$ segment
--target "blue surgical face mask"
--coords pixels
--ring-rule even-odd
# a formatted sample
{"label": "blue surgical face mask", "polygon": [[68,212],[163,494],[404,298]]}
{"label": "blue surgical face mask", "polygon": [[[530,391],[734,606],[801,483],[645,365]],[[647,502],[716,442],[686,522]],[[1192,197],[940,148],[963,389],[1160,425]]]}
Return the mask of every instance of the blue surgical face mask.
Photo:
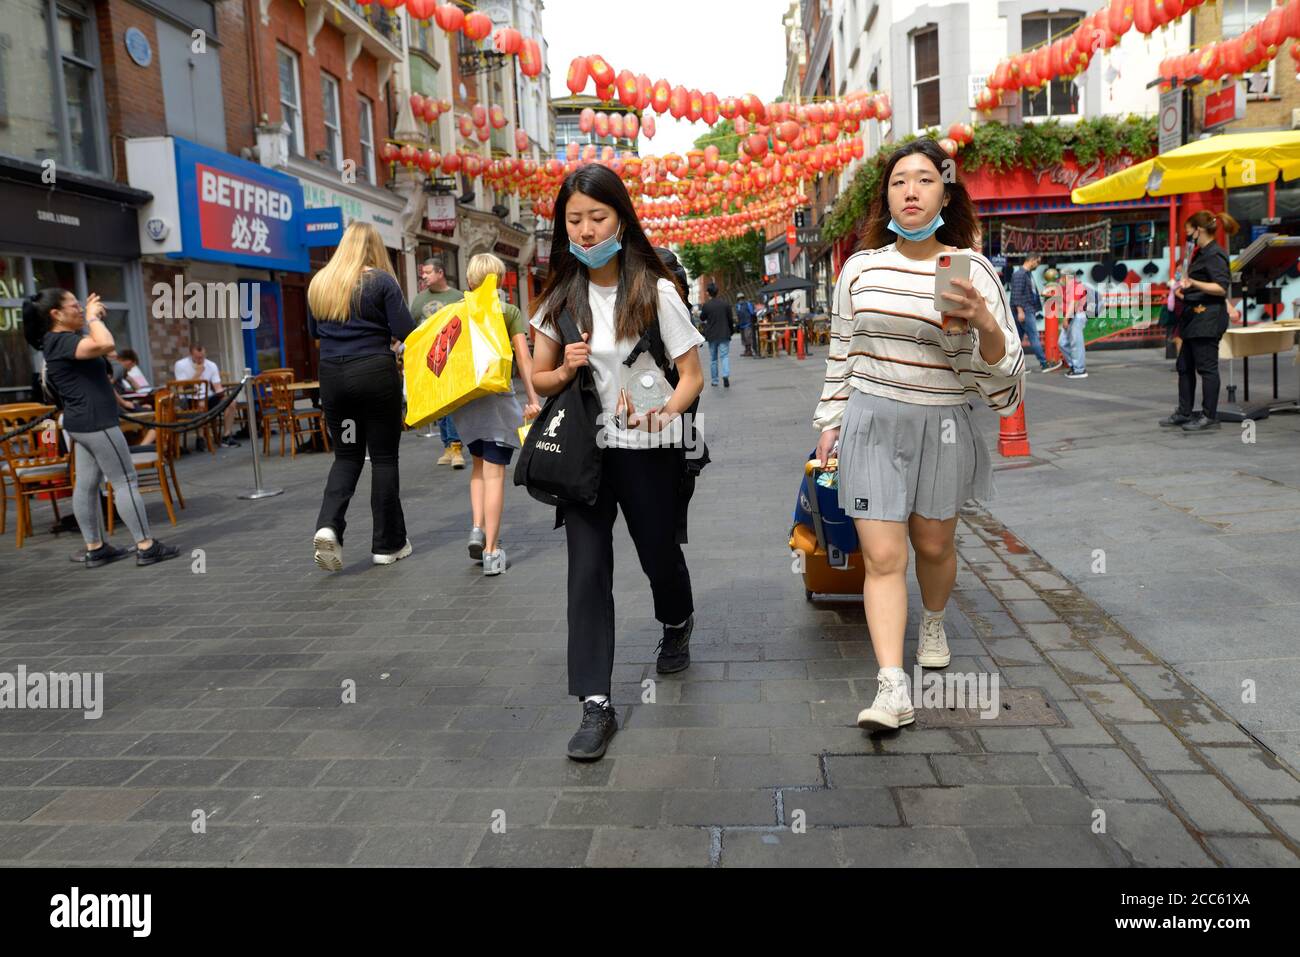
{"label": "blue surgical face mask", "polygon": [[600,268],[616,256],[621,250],[621,242],[617,234],[604,241],[589,247],[584,247],[570,240],[569,245],[570,252],[582,263],[589,268]]}
{"label": "blue surgical face mask", "polygon": [[944,223],[943,216],[940,212],[929,224],[918,229],[912,230],[905,229],[901,226],[891,217],[888,228],[900,236],[911,241],[922,241],[933,236]]}

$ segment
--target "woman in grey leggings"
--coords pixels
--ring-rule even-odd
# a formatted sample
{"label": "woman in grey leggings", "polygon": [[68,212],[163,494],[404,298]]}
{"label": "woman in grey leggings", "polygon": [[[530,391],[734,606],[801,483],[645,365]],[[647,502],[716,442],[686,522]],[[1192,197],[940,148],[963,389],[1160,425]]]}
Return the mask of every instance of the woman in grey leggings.
{"label": "woman in grey leggings", "polygon": [[136,563],[144,566],[178,556],[180,549],[151,538],[144,506],[139,493],[137,475],[125,438],[118,424],[117,402],[111,383],[107,354],[114,349],[114,338],[103,321],[104,308],[96,294],[89,295],[84,313],[74,294],[58,288],[46,288],[24,302],[24,334],[30,345],[43,351],[45,362],[44,382],[61,397],[64,430],[74,445],[76,479],[73,497],[74,513],[86,543],[86,567],[99,567],[129,553],[101,540],[98,487],[103,477],[113,485],[117,510],[136,540]]}

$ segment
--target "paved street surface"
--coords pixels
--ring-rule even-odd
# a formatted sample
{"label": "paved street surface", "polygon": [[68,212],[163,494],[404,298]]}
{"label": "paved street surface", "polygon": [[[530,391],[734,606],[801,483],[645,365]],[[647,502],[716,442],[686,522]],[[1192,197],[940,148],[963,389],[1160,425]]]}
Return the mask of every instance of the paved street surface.
{"label": "paved street surface", "polygon": [[[98,721],[70,711],[0,711],[0,861],[6,864],[834,865],[1295,866],[1300,857],[1297,535],[1300,530],[1300,416],[1269,418],[1248,446],[1231,427],[1211,436],[1162,435],[1153,421],[1172,406],[1175,378],[1153,351],[1096,354],[1088,381],[1033,380],[1027,396],[1034,459],[999,470],[997,501],[962,516],[958,586],[948,610],[952,673],[999,679],[997,717],[984,719],[973,708],[919,707],[916,726],[873,738],[855,728],[856,712],[874,696],[876,672],[860,600],[806,602],[785,541],[801,464],[816,439],[809,422],[820,386],[824,348],[811,361],[735,359],[732,390],[707,389],[704,405],[713,460],[696,491],[688,550],[697,609],[692,668],[680,676],[656,677],[649,591],[622,523],[616,531],[618,650],[614,694],[622,726],[603,762],[578,766],[562,753],[580,715],[565,683],[565,549],[551,512],[509,487],[504,539],[514,567],[492,580],[467,560],[468,473],[433,467],[440,443],[408,432],[402,447],[406,511],[415,555],[391,568],[369,566],[368,479],[353,505],[342,573],[329,577],[312,565],[310,540],[327,458],[269,459],[264,475],[286,494],[254,503],[235,498],[252,483],[249,447],[181,460],[187,508],[171,530],[155,492],[148,499],[161,536],[204,555],[144,570],[126,562],[90,571],[67,561],[80,541],[46,534],[50,511],[40,505],[36,538],[16,553],[11,526],[0,548],[0,671],[103,671],[106,705]],[[912,668],[920,596],[913,581],[906,667]],[[1242,704],[1244,679],[1254,680],[1255,704]],[[997,418],[979,410],[991,443]]]}

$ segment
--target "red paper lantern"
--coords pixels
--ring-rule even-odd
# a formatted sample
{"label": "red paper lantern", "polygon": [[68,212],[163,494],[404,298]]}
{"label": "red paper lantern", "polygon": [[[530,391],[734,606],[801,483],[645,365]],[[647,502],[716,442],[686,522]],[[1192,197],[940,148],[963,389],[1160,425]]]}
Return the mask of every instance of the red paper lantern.
{"label": "red paper lantern", "polygon": [[569,161],[576,161],[579,157],[581,148],[579,143],[571,141],[566,146],[566,159]]}
{"label": "red paper lantern", "polygon": [[762,159],[767,153],[768,149],[768,142],[766,136],[755,133],[747,137],[745,141],[746,147],[748,154],[758,159]]}
{"label": "red paper lantern", "polygon": [[614,102],[616,94],[616,89],[614,83],[607,86],[597,86],[596,91],[597,98],[603,102]]}
{"label": "red paper lantern", "polygon": [[586,144],[581,150],[581,161],[585,163],[590,163],[595,161],[597,154],[597,147],[593,144]]}
{"label": "red paper lantern", "polygon": [[1284,36],[1300,40],[1300,0],[1290,0],[1283,9],[1284,13],[1283,20]]}
{"label": "red paper lantern", "polygon": [[635,113],[627,113],[623,118],[623,125],[626,138],[635,141],[640,130],[640,121]]}
{"label": "red paper lantern", "polygon": [[424,101],[423,117],[427,124],[436,122],[441,112],[441,107],[439,101],[426,97]]}
{"label": "red paper lantern", "polygon": [[590,73],[598,87],[608,87],[613,85],[617,79],[613,69],[604,58],[598,55],[588,57]]}
{"label": "red paper lantern", "polygon": [[638,110],[645,111],[650,105],[652,96],[653,84],[647,75],[643,73],[637,76],[637,85],[638,89],[635,107]]}
{"label": "red paper lantern", "polygon": [[543,66],[542,57],[539,42],[535,39],[530,37],[524,39],[519,54],[519,65],[521,73],[527,78],[535,78],[541,74]]}
{"label": "red paper lantern", "polygon": [[391,142],[385,142],[380,149],[379,153],[381,160],[387,163],[396,163],[400,156],[400,148],[395,144]]}
{"label": "red paper lantern", "polygon": [[628,107],[634,106],[637,98],[638,89],[636,76],[629,70],[624,69],[617,74],[616,89],[617,97],[621,105]]}
{"label": "red paper lantern", "polygon": [[688,95],[688,103],[686,117],[692,123],[699,121],[701,119],[703,107],[703,94],[697,89],[692,89]]}
{"label": "red paper lantern", "polygon": [[737,115],[733,122],[735,132],[742,137],[747,135],[749,131],[749,125],[747,120],[742,116]]}
{"label": "red paper lantern", "polygon": [[491,130],[485,126],[476,129],[475,134],[475,138],[480,142],[488,142],[491,136]]}
{"label": "red paper lantern", "polygon": [[604,111],[595,113],[594,124],[594,128],[597,136],[602,138],[608,136],[610,132],[609,116]]}
{"label": "red paper lantern", "polygon": [[527,151],[529,147],[529,137],[527,132],[521,128],[517,128],[514,133],[515,148],[518,153],[523,153]]}
{"label": "red paper lantern", "polygon": [[401,163],[409,168],[415,164],[417,155],[417,150],[412,146],[408,144],[401,147],[399,156]]}
{"label": "red paper lantern", "polygon": [[462,29],[465,17],[463,10],[451,2],[435,7],[434,16],[436,24],[446,32],[457,32]]}
{"label": "red paper lantern", "polygon": [[435,0],[407,0],[406,7],[411,18],[427,23],[434,14],[437,5]]}
{"label": "red paper lantern", "polygon": [[1207,80],[1217,80],[1223,76],[1225,71],[1224,55],[1221,43],[1211,43],[1200,51],[1197,68],[1197,72]]}
{"label": "red paper lantern", "polygon": [[677,85],[672,90],[669,99],[669,111],[674,119],[680,119],[685,116],[689,108],[690,96],[687,90],[682,85]]}
{"label": "red paper lantern", "polygon": [[492,30],[492,21],[486,14],[477,11],[466,14],[461,31],[467,39],[477,43],[489,36]]}
{"label": "red paper lantern", "polygon": [[1048,68],[1048,79],[1054,79],[1059,78],[1065,74],[1064,50],[1061,41],[1056,41],[1049,45],[1047,58]]}
{"label": "red paper lantern", "polygon": [[569,66],[565,84],[572,94],[577,95],[581,94],[585,88],[590,74],[587,57],[574,57]]}
{"label": "red paper lantern", "polygon": [[1154,4],[1154,0],[1130,0],[1133,10],[1133,25],[1143,36],[1149,36],[1158,26]]}
{"label": "red paper lantern", "polygon": [[1286,10],[1282,7],[1275,7],[1264,19],[1261,24],[1259,36],[1270,58],[1274,57],[1285,38],[1284,19]]}
{"label": "red paper lantern", "polygon": [[973,139],[973,129],[970,124],[958,122],[952,124],[949,128],[949,137],[961,144],[970,143]]}
{"label": "red paper lantern", "polygon": [[722,99],[719,105],[719,112],[722,118],[730,120],[737,116],[740,106],[740,101],[734,97],[727,97]]}
{"label": "red paper lantern", "polygon": [[416,159],[417,165],[423,172],[428,173],[436,164],[436,160],[441,159],[433,148],[418,152]]}
{"label": "red paper lantern", "polygon": [[417,119],[423,116],[425,108],[425,98],[419,93],[412,93],[409,98],[409,101],[413,115]]}
{"label": "red paper lantern", "polygon": [[643,134],[649,139],[653,139],[656,133],[656,123],[654,115],[645,115],[642,120],[641,125]]}
{"label": "red paper lantern", "polygon": [[670,105],[671,95],[671,87],[665,79],[660,79],[653,84],[651,105],[657,114],[662,114],[668,111]]}
{"label": "red paper lantern", "polygon": [[1111,32],[1117,37],[1121,36],[1133,26],[1134,20],[1134,0],[1110,0],[1107,15],[1107,23]]}
{"label": "red paper lantern", "polygon": [[503,129],[507,123],[507,119],[502,106],[498,104],[493,104],[490,109],[490,123],[493,129]]}
{"label": "red paper lantern", "polygon": [[458,129],[462,136],[467,138],[472,136],[474,126],[470,117],[466,114],[461,114],[457,120]]}
{"label": "red paper lantern", "polygon": [[581,133],[591,133],[594,128],[595,120],[595,110],[589,107],[583,109],[579,115],[579,128]]}
{"label": "red paper lantern", "polygon": [[958,145],[955,140],[949,137],[943,137],[938,142],[939,147],[951,157],[955,157],[958,150]]}
{"label": "red paper lantern", "polygon": [[609,114],[608,121],[608,125],[610,133],[616,140],[624,138],[624,126],[623,115],[618,113]]}
{"label": "red paper lantern", "polygon": [[523,44],[522,34],[517,30],[511,27],[504,27],[497,31],[493,38],[494,48],[500,53],[513,56],[519,53]]}
{"label": "red paper lantern", "polygon": [[1157,20],[1161,27],[1165,27],[1182,16],[1186,10],[1183,0],[1155,0]]}

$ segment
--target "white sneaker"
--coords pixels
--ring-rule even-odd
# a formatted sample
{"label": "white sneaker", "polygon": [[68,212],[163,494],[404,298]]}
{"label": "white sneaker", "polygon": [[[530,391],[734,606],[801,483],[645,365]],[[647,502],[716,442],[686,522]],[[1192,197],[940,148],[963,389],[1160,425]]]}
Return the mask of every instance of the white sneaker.
{"label": "white sneaker", "polygon": [[340,571],[342,567],[342,547],[333,529],[328,527],[321,527],[315,534],[313,542],[315,549],[314,562],[321,568],[328,571]]}
{"label": "white sneaker", "polygon": [[397,553],[388,554],[372,553],[372,560],[375,565],[390,565],[412,554],[413,550],[409,538]]}
{"label": "white sneaker", "polygon": [[858,726],[865,730],[897,729],[901,726],[913,723],[915,718],[905,678],[895,679],[881,672],[878,676],[878,692],[872,705],[859,713],[857,721]]}
{"label": "white sneaker", "polygon": [[485,576],[494,576],[500,574],[509,567],[505,551],[499,542],[496,552],[484,551],[482,557],[483,571]]}
{"label": "white sneaker", "polygon": [[944,668],[952,661],[942,619],[927,619],[923,614],[917,656],[917,663],[924,668]]}

